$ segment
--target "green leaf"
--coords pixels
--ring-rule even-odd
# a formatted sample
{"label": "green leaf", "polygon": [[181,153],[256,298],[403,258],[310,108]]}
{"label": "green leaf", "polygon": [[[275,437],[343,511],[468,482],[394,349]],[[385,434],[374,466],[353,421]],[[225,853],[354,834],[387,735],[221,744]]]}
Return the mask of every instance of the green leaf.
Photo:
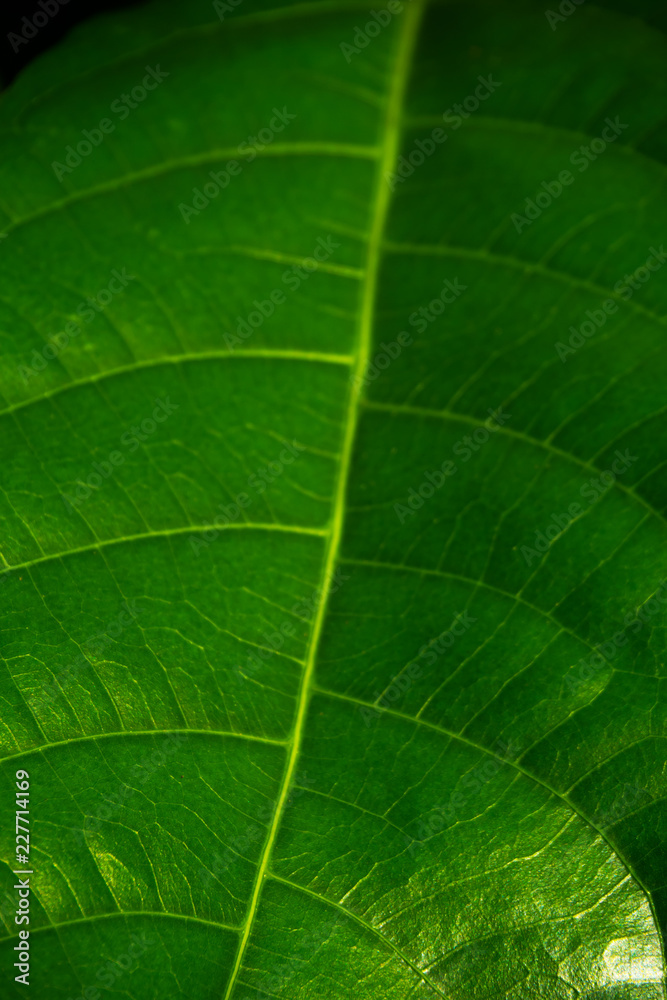
{"label": "green leaf", "polygon": [[[272,997],[653,1000],[664,997],[665,867],[665,466],[660,443],[666,374],[665,13],[657,3],[542,7],[513,0],[369,8],[361,2],[175,4],[172,0],[93,20],[35,62],[4,96],[0,332],[2,583],[2,966],[7,995],[37,1000]],[[14,923],[19,900],[13,808],[17,771],[29,773],[29,926]],[[15,981],[19,929],[29,928],[30,986]]]}

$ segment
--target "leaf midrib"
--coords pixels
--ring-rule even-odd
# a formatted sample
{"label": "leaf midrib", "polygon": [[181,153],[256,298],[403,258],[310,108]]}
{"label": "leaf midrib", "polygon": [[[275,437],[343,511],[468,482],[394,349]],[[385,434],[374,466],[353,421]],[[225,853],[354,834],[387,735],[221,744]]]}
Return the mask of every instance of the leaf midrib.
{"label": "leaf midrib", "polygon": [[[341,461],[339,480],[339,485],[336,496],[334,515],[329,534],[329,544],[323,577],[326,581],[326,568],[331,563],[332,569],[336,562],[342,529],[345,492],[349,468],[349,460],[351,456],[358,415],[358,398],[355,398],[355,392],[351,389],[350,398],[350,415],[346,425],[346,441],[350,438],[349,452],[344,448],[344,457]],[[310,649],[311,651],[305,673],[297,711],[297,729],[294,740],[291,760],[298,756],[298,743],[300,743],[308,700],[311,692],[316,689],[310,683],[312,676],[319,637],[326,612],[326,596],[323,591],[323,596],[320,602],[317,619],[312,635]],[[288,764],[283,781],[282,790],[277,806],[274,823],[272,828],[273,836],[265,847],[263,858],[269,858],[279,823],[281,810],[284,804],[287,792],[290,786],[291,775],[293,771]],[[358,370],[362,370],[368,356],[368,340],[366,343],[366,354],[361,353],[365,343],[363,339],[365,310],[362,316],[362,337],[360,337],[360,347],[358,355]],[[379,261],[380,245],[378,242],[376,268],[372,280],[372,289],[370,296],[368,339],[370,339],[370,318],[372,311],[375,287],[377,276],[377,262]],[[244,937],[246,944],[251,932],[252,922],[257,908],[256,904],[246,923],[247,931]],[[260,865],[256,882],[256,902],[258,903],[261,892],[262,876],[262,870]],[[241,967],[243,960],[243,946],[240,950],[234,973],[236,974]],[[362,6],[357,4],[342,5],[326,4],[322,3],[321,7],[351,7]],[[645,894],[652,907],[651,894],[637,878]],[[235,975],[233,975],[226,996],[230,995],[233,990]],[[528,271],[536,269],[535,265],[526,264],[524,268]],[[616,850],[612,848],[614,856],[619,857],[622,863],[627,866]],[[528,772],[524,772],[531,780],[540,781]],[[303,4],[298,7],[313,8],[314,4]],[[334,692],[322,692],[332,696],[339,696]],[[573,458],[568,453],[562,453],[566,458]],[[345,911],[348,915],[356,919],[355,915]],[[416,970],[418,974],[425,978],[418,968]],[[123,541],[123,539],[114,539],[110,542]],[[478,747],[485,752],[490,752],[482,747]],[[363,300],[365,304],[367,298],[366,293]],[[371,247],[369,242],[369,256],[371,251]],[[182,530],[194,530],[189,527]],[[385,142],[385,152],[387,149],[387,142]],[[366,291],[370,288],[367,282]],[[544,444],[543,443],[532,441],[532,443]],[[410,719],[414,721],[421,722],[421,720]],[[439,993],[438,987],[433,987]],[[419,0],[415,0],[416,7]],[[97,548],[97,544],[90,547]],[[298,885],[299,890],[304,888]],[[409,8],[410,12],[415,8]],[[307,673],[310,667],[311,673]],[[605,839],[604,835],[597,831]],[[656,927],[659,926],[656,919]],[[406,44],[403,40],[402,45]],[[334,903],[333,905],[341,906]],[[281,880],[287,882],[289,880]]]}
{"label": "leaf midrib", "polygon": [[[0,573],[29,568],[34,565],[122,543],[191,532],[202,532],[216,527],[212,525],[187,525],[104,539],[99,539],[79,547],[41,555],[21,563],[0,565]],[[416,406],[389,404],[359,398],[355,406],[381,412],[402,413],[427,419],[450,420],[474,427],[479,426],[479,420],[472,416],[444,409],[435,410]],[[557,447],[551,443],[556,432],[543,441],[525,432],[499,426],[496,430],[500,437],[508,436],[530,446],[542,449],[562,460],[578,466],[587,472],[599,475],[604,471],[593,463]],[[326,529],[315,526],[289,525],[278,522],[270,523],[248,522],[227,525],[217,530],[232,529],[244,529],[271,530],[323,536],[327,534]],[[612,485],[642,507],[659,521],[667,522],[667,516],[653,506],[634,489],[615,479]],[[348,364],[347,356],[329,356],[335,364]],[[70,384],[53,390],[47,398],[74,386]],[[592,508],[588,508],[564,530],[563,534]],[[613,441],[597,451],[595,458],[614,443]],[[35,402],[34,398],[19,404],[16,408]],[[182,360],[177,356],[172,359],[165,359],[170,363]],[[161,364],[159,360],[144,366],[148,367]],[[99,378],[118,373],[99,373]],[[284,358],[287,351],[279,355],[276,351],[274,356]],[[196,356],[191,360],[202,360],[203,356]],[[1,411],[0,418],[8,411]]]}
{"label": "leaf midrib", "polygon": [[[362,377],[370,355],[375,301],[382,253],[382,243],[391,197],[390,189],[383,178],[393,168],[399,149],[402,109],[412,56],[424,7],[426,0],[413,0],[405,12],[397,42],[394,64],[388,68],[388,77],[391,82],[388,91],[381,152],[377,165],[376,186],[360,307],[358,343],[354,373],[351,379],[339,469],[319,592],[320,596],[312,629],[307,658],[298,697],[292,742],[273,818],[258,866],[244,931],[240,941],[235,961],[223,999],[229,1000],[235,988],[257,912],[263,884],[300,752],[315,668],[316,656],[328,604],[328,581],[333,577],[343,532],[345,502],[360,406]],[[425,983],[434,988],[416,967],[412,966]]]}

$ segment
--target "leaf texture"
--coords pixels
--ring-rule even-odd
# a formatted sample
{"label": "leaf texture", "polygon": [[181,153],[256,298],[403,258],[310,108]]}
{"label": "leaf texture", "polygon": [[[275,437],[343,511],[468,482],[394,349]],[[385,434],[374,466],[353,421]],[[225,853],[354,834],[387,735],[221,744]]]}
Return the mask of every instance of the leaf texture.
{"label": "leaf texture", "polygon": [[[223,14],[201,2],[162,2],[93,20],[31,66],[3,97],[4,178],[1,214],[0,518],[2,525],[2,791],[3,969],[12,969],[17,940],[13,808],[17,768],[31,773],[31,994],[34,1000],[319,998],[664,999],[665,863],[665,463],[662,455],[665,355],[665,24],[659,5],[576,6],[552,26],[540,5],[515,1],[428,4],[416,0],[374,21],[365,4],[321,1],[288,6],[247,0]],[[163,78],[123,115],[113,107],[153,70]],[[69,322],[75,331],[44,353]]]}

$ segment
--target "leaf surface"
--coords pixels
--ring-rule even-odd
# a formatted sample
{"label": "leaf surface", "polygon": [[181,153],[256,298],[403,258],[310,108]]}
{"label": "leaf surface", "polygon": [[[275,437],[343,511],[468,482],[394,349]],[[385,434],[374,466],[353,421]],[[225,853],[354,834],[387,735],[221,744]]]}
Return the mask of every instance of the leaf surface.
{"label": "leaf surface", "polygon": [[[3,97],[4,175],[1,228],[0,517],[2,524],[2,795],[11,819],[18,767],[31,773],[31,986],[34,1000],[273,997],[654,1000],[664,997],[665,863],[665,468],[661,447],[665,376],[665,19],[657,5],[577,6],[553,28],[538,5],[513,2],[426,5],[414,0],[383,24],[363,4],[323,2],[287,6],[248,0],[220,18],[208,3],[160,3],[92,21],[32,66]],[[16,960],[14,828],[1,828],[5,970]],[[167,75],[142,97],[133,96],[152,69]]]}

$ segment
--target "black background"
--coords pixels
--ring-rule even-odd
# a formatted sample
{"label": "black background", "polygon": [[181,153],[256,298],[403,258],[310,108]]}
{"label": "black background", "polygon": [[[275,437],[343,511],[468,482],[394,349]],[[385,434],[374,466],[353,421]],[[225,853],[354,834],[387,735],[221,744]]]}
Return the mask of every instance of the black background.
{"label": "black background", "polygon": [[[15,53],[8,36],[10,32],[21,34],[25,27],[22,23],[24,16],[31,20],[36,13],[43,12],[37,0],[6,0],[7,5],[0,8],[0,82],[3,88],[7,87],[20,71],[37,56],[59,42],[77,24],[99,13],[140,5],[145,0],[71,0],[61,5],[58,0],[43,0],[49,4],[58,3],[58,13],[49,18],[46,26],[36,29],[36,35],[20,46]],[[577,4],[587,2],[642,19],[648,24],[667,32],[667,0],[577,0]],[[533,0],[543,9],[557,11],[562,0]],[[385,0],[379,0],[379,6],[384,5]],[[374,3],[369,0],[369,9]]]}
{"label": "black background", "polygon": [[[49,18],[46,26],[27,30],[35,30],[36,34],[25,43],[18,44],[18,52],[14,51],[8,35],[12,33],[19,35],[25,30],[24,16],[30,21],[35,14],[43,12],[37,0],[6,0],[0,11],[0,79],[4,89],[29,62],[64,38],[73,26],[99,13],[138,5],[143,0],[72,0],[62,5],[56,0],[43,0],[50,6],[58,2],[58,12]],[[38,16],[38,21],[44,20]]]}

